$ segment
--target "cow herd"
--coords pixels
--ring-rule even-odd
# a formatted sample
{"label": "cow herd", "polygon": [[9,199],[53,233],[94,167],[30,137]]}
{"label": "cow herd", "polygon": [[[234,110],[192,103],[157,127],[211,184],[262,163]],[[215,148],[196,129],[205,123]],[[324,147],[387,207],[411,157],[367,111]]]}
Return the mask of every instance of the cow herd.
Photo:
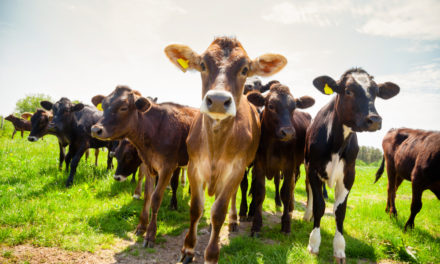
{"label": "cow herd", "polygon": [[[140,167],[134,198],[141,197],[142,179],[145,178],[144,202],[136,232],[139,236],[145,234],[144,246],[154,247],[157,228],[157,216],[167,185],[171,183],[173,193],[170,209],[177,209],[176,190],[181,169],[186,166],[190,187],[190,226],[183,243],[181,262],[188,263],[194,259],[198,223],[203,213],[205,193],[216,198],[211,208],[211,232],[204,256],[205,263],[217,263],[219,258],[219,234],[229,209],[229,231],[237,231],[239,221],[252,220],[251,236],[258,236],[263,226],[262,207],[266,191],[265,180],[275,179],[277,204],[282,203],[281,232],[291,233],[291,214],[294,209],[294,187],[300,176],[300,165],[304,163],[306,172],[307,205],[304,220],[313,220],[314,226],[310,234],[308,249],[312,254],[318,254],[321,240],[320,222],[325,210],[324,187],[335,188],[334,212],[336,223],[336,230],[333,242],[334,258],[342,264],[346,260],[343,228],[348,196],[355,179],[355,163],[358,152],[357,132],[380,130],[382,119],[375,108],[375,98],[390,99],[399,93],[400,87],[390,82],[376,83],[371,75],[361,68],[349,69],[337,80],[325,75],[313,79],[314,87],[325,95],[335,94],[313,119],[310,114],[299,110],[314,106],[315,100],[308,96],[294,97],[289,88],[276,80],[264,85],[252,76],[270,76],[282,70],[288,61],[284,56],[277,54],[265,54],[251,60],[238,40],[233,38],[217,37],[203,54],[199,54],[186,45],[175,44],[165,47],[165,54],[172,63],[184,72],[191,70],[199,71],[202,79],[202,106],[198,109],[173,103],[159,103],[126,86],[118,86],[108,95],[96,95],[91,100],[94,106],[73,103],[65,97],[54,103],[42,100],[41,107],[31,116],[31,124],[21,121],[12,121],[31,130],[28,141],[36,141],[47,133],[57,136],[60,149],[60,169],[64,160],[70,171],[66,186],[72,185],[79,160],[89,148],[109,148],[108,169],[112,167],[112,158],[116,156],[118,163],[114,179],[123,181]],[[397,188],[404,179],[411,180],[413,187],[411,215],[404,228],[414,227],[414,218],[421,208],[421,194],[426,189],[431,189],[440,200],[440,132],[406,129],[397,129],[389,132],[383,140],[384,159],[376,177],[377,182],[387,164],[388,186],[387,212],[397,215],[394,201]],[[248,184],[247,173],[250,169],[253,175],[250,190],[252,200],[248,209],[246,198]],[[240,185],[244,194],[238,216],[236,208],[236,195]],[[68,144],[69,150],[66,156],[64,149]]]}

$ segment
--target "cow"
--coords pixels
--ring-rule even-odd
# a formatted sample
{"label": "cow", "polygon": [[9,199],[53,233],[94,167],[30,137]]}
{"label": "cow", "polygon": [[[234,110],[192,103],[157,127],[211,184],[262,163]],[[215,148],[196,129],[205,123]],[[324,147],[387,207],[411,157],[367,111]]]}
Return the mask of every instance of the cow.
{"label": "cow", "polygon": [[422,207],[422,193],[427,189],[431,190],[440,200],[440,132],[436,131],[429,131],[405,128],[391,129],[385,136],[382,142],[384,153],[383,159],[380,167],[376,174],[375,184],[384,172],[384,165],[386,164],[388,179],[388,190],[386,212],[390,212],[390,215],[397,216],[397,211],[395,205],[395,199],[397,190],[404,179],[412,182],[412,192],[411,213],[409,218],[404,227],[405,232],[408,228],[414,228],[414,221],[415,217]]}
{"label": "cow", "polygon": [[189,158],[188,167],[188,176],[191,192],[190,217],[191,221],[189,230],[186,235],[182,251],[182,262],[187,263],[193,260],[197,233],[197,225],[203,211],[205,186],[210,196],[215,195],[215,200],[211,210],[211,236],[204,255],[205,263],[217,263],[219,256],[219,234],[225,219],[230,200],[232,200],[229,216],[229,226],[232,231],[237,229],[237,217],[235,199],[238,187],[243,178],[246,167],[254,160],[260,137],[260,122],[256,108],[247,101],[243,95],[244,85],[247,77],[254,75],[269,76],[279,71],[286,65],[287,61],[282,55],[274,54],[265,54],[251,61],[238,39],[226,37],[217,37],[203,54],[199,55],[187,46],[179,44],[171,44],[165,48],[165,52],[170,61],[184,72],[188,70],[196,70],[201,73],[202,83],[202,102],[199,113],[191,126],[187,141]]}
{"label": "cow", "polygon": [[309,253],[318,254],[321,240],[320,229],[320,222],[325,210],[325,203],[322,192],[322,186],[324,182],[331,188],[335,187],[335,193],[334,212],[336,220],[336,230],[333,242],[334,256],[337,262],[345,263],[345,241],[343,235],[343,222],[345,217],[348,195],[355,178],[355,162],[359,150],[356,132],[368,131],[372,132],[381,129],[382,119],[376,111],[374,103],[376,96],[386,100],[399,93],[400,88],[396,84],[389,82],[377,84],[367,72],[360,68],[352,68],[345,72],[337,82],[329,76],[321,76],[314,79],[313,84],[321,93],[328,94],[336,93],[329,103],[320,110],[309,127],[306,134],[305,163],[308,200],[304,220],[311,220],[313,211],[314,227],[310,235],[308,247]]}
{"label": "cow", "polygon": [[[144,246],[153,247],[157,229],[157,214],[161,204],[164,192],[174,172],[178,176],[179,170],[175,170],[180,166],[186,166],[188,161],[188,155],[185,141],[188,135],[189,129],[194,117],[198,110],[193,108],[171,103],[156,104],[151,100],[141,96],[139,92],[131,90],[128,86],[118,86],[109,96],[98,95],[93,97],[92,102],[96,105],[101,103],[105,114],[91,128],[92,136],[104,140],[119,140],[126,138],[135,146],[141,160],[149,169],[148,175],[154,176],[158,175],[158,183],[152,195],[153,185],[150,177],[146,177],[144,196],[144,204],[136,231],[137,235],[141,235],[146,232]],[[150,223],[149,218],[150,202],[152,214]]]}
{"label": "cow", "polygon": [[[30,131],[31,129],[31,122],[28,120],[23,118],[19,118],[11,114],[5,118],[5,120],[9,121],[13,124],[14,128],[14,130],[12,134],[11,139],[13,139],[17,131],[20,131],[21,133],[21,138],[23,138],[23,135],[24,131]],[[23,116],[26,117],[26,115]]]}
{"label": "cow", "polygon": [[280,176],[281,171],[283,175],[283,185],[281,191],[281,197],[283,204],[283,211],[281,228],[281,232],[290,233],[291,229],[291,214],[294,205],[293,193],[296,181],[299,177],[300,173],[300,166],[304,160],[305,137],[307,128],[311,122],[311,116],[307,113],[295,109],[303,109],[311,107],[315,102],[313,98],[305,96],[295,99],[291,93],[288,87],[279,83],[274,83],[265,97],[260,92],[252,92],[247,95],[247,99],[256,106],[265,108],[261,114],[261,137],[254,163],[252,185],[253,185],[251,206],[253,215],[253,222],[250,235],[254,236],[261,231],[262,223],[262,206],[265,196],[265,177],[270,180]]}
{"label": "cow", "polygon": [[[49,124],[47,129],[50,131],[55,131],[57,137],[61,138],[63,142],[67,142],[69,145],[69,150],[67,156],[65,157],[66,163],[66,171],[68,168],[70,160],[70,172],[66,183],[66,187],[70,187],[73,183],[74,176],[76,172],[77,166],[83,154],[90,148],[98,148],[105,147],[110,148],[111,143],[99,140],[91,137],[90,128],[103,115],[100,111],[94,107],[80,103],[76,104],[72,103],[68,98],[63,97],[55,103],[51,103],[50,101],[41,101],[40,103],[43,108],[53,113],[53,117]],[[107,164],[107,169],[111,169],[111,159],[108,155]]]}

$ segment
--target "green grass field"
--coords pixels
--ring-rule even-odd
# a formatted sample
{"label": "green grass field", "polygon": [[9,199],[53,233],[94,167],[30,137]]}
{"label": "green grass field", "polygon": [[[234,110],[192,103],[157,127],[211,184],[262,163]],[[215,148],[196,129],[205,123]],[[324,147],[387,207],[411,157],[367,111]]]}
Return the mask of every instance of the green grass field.
{"label": "green grass field", "polygon": [[[120,183],[113,180],[113,173],[105,170],[106,155],[101,154],[98,168],[93,165],[93,154],[87,162],[81,161],[72,188],[65,189],[66,171],[58,171],[58,145],[55,137],[49,136],[35,143],[28,142],[17,134],[14,140],[9,139],[12,131],[10,122],[6,122],[6,128],[0,131],[0,245],[11,247],[22,244],[37,246],[56,247],[73,251],[86,251],[93,252],[105,248],[111,248],[117,240],[127,238],[134,230],[137,224],[142,201],[132,199],[133,184],[128,181]],[[426,191],[423,196],[423,208],[416,218],[414,230],[404,233],[403,227],[410,213],[411,189],[409,182],[404,182],[398,191],[396,204],[399,215],[397,219],[392,219],[385,213],[387,180],[385,174],[377,184],[373,184],[376,167],[358,166],[356,170],[356,180],[349,197],[345,228],[347,263],[390,261],[403,262],[440,263],[440,203],[430,191]],[[322,241],[319,256],[312,256],[307,251],[308,238],[313,224],[302,220],[306,198],[304,183],[305,176],[303,171],[295,191],[296,203],[291,235],[280,235],[280,220],[275,224],[267,225],[265,221],[263,231],[259,238],[250,238],[247,234],[233,238],[228,246],[222,246],[220,263],[327,263],[332,261],[332,244],[335,227],[334,217],[327,214],[323,217],[321,227]],[[164,235],[176,236],[184,232],[189,225],[189,196],[187,192],[188,185],[183,189],[179,187],[178,197],[179,211],[168,210],[171,194],[167,192],[158,216],[159,224],[157,241],[160,245]],[[269,182],[264,210],[268,212],[275,212],[273,183]],[[207,227],[213,198],[206,195],[204,216],[200,224]],[[333,191],[329,190],[328,209],[333,207]],[[1,254],[6,258],[14,252],[4,251]],[[407,252],[412,252],[414,258]]]}

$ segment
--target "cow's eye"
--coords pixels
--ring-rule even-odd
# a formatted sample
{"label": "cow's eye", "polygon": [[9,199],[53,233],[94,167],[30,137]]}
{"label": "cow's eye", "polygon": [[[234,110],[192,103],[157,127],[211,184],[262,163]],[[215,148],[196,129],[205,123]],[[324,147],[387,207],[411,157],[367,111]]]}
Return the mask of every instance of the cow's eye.
{"label": "cow's eye", "polygon": [[353,92],[349,90],[345,90],[345,94],[349,96],[350,96],[354,93]]}
{"label": "cow's eye", "polygon": [[123,111],[127,111],[128,109],[128,107],[122,107],[118,110]]}
{"label": "cow's eye", "polygon": [[243,75],[247,75],[249,69],[247,68],[249,67],[244,67],[242,70],[241,74]]}
{"label": "cow's eye", "polygon": [[205,71],[206,69],[205,63],[203,62],[200,64],[202,71]]}
{"label": "cow's eye", "polygon": [[270,110],[274,110],[275,107],[271,104],[270,103],[268,107]]}

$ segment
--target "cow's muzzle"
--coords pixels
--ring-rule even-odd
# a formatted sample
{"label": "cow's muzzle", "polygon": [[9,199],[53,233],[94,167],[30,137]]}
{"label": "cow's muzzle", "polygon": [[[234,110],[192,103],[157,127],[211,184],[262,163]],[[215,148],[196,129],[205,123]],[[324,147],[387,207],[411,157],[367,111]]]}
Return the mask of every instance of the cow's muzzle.
{"label": "cow's muzzle", "polygon": [[231,93],[226,91],[221,91],[211,90],[207,92],[204,98],[201,106],[200,111],[208,115],[212,118],[221,120],[229,116],[236,116],[236,107],[234,99]]}

